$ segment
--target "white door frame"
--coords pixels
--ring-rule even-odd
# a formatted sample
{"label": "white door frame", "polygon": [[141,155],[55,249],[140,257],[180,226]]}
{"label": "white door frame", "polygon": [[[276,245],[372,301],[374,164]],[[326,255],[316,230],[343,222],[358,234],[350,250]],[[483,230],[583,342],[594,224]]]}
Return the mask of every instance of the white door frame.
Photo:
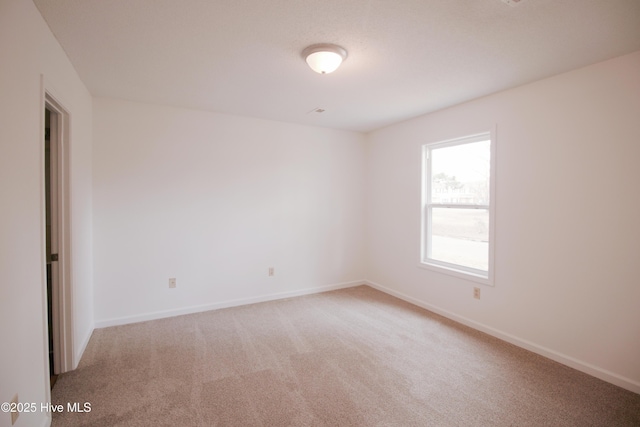
{"label": "white door frame", "polygon": [[[45,149],[44,138],[44,119],[45,109],[50,110],[50,152],[52,168],[57,170],[55,181],[51,186],[57,189],[51,193],[52,207],[52,229],[57,230],[57,246],[58,262],[52,262],[52,302],[54,369],[55,374],[63,373],[73,369],[73,331],[72,312],[71,257],[69,185],[69,128],[70,118],[68,112],[61,104],[43,85],[43,103],[41,107],[43,128],[41,149],[43,153]],[[45,327],[46,353],[47,367],[49,362],[48,347],[48,330],[46,281],[46,277],[44,282],[45,310]],[[46,209],[43,209],[42,222],[46,230]],[[42,170],[46,170],[43,163]],[[46,260],[46,248],[43,248],[45,253]]]}

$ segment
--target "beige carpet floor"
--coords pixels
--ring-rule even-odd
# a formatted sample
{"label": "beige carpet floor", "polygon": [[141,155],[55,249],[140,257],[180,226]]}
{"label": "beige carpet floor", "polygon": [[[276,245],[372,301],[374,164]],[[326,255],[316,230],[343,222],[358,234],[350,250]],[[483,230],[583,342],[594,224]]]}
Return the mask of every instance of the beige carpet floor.
{"label": "beige carpet floor", "polygon": [[78,369],[60,376],[51,396],[54,404],[90,402],[91,412],[54,414],[52,426],[567,426],[640,426],[640,396],[469,328],[365,286],[331,292],[116,327],[95,330]]}

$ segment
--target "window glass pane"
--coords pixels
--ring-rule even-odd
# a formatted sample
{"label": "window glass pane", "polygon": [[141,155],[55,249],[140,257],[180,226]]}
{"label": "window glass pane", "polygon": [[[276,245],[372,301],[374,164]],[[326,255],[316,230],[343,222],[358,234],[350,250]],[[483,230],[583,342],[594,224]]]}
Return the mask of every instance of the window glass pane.
{"label": "window glass pane", "polygon": [[431,211],[431,253],[427,255],[432,259],[486,271],[488,271],[489,231],[489,213],[487,209],[469,209],[437,208],[433,207]]}
{"label": "window glass pane", "polygon": [[486,140],[446,147],[431,149],[431,203],[489,205],[490,175],[490,140]]}

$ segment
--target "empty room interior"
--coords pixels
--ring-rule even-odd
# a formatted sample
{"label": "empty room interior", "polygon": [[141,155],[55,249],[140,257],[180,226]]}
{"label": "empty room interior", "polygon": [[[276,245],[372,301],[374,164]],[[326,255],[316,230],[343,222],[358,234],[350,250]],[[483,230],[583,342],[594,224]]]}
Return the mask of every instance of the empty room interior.
{"label": "empty room interior", "polygon": [[640,425],[640,189],[640,3],[636,0],[366,0],[342,1],[0,0],[1,192],[0,379],[0,426],[151,425]]}

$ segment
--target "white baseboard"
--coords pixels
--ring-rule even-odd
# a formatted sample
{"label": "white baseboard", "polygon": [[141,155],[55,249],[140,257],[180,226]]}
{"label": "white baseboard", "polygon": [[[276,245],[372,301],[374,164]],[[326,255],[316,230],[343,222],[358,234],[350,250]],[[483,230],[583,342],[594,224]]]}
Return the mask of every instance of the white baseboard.
{"label": "white baseboard", "polygon": [[178,309],[159,311],[124,317],[100,320],[95,322],[95,328],[102,328],[165,318],[188,314],[239,306],[263,302],[330,291],[340,289],[363,285],[366,281],[360,280],[350,282],[307,288],[291,291],[263,295],[258,297],[244,298],[202,305],[186,307]]}
{"label": "white baseboard", "polygon": [[496,329],[440,308],[425,302],[396,291],[366,279],[364,283],[380,291],[396,297],[460,323],[540,355],[585,373],[633,392],[640,394],[640,383],[612,372],[590,364],[529,341]]}

